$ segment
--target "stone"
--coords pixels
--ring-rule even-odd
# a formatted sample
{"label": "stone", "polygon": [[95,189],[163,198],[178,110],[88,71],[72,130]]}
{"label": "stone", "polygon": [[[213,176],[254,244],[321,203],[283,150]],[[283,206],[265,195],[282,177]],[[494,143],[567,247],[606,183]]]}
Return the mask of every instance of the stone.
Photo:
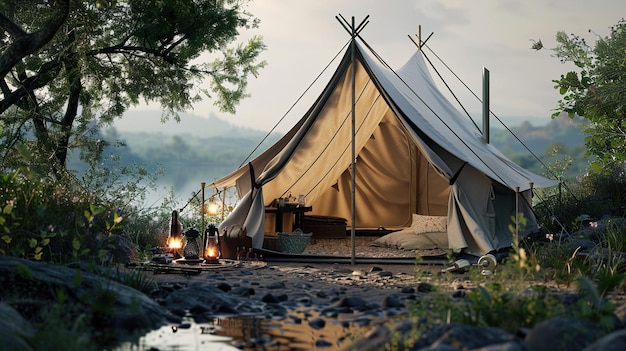
{"label": "stone", "polygon": [[585,348],[584,351],[605,351],[622,350],[626,350],[626,330],[620,330],[607,335],[606,335],[592,344]]}
{"label": "stone", "polygon": [[382,304],[382,307],[389,308],[401,308],[405,307],[405,305],[397,296],[393,295],[390,295],[386,296]]}
{"label": "stone", "polygon": [[243,297],[247,297],[255,294],[255,290],[253,288],[245,287],[236,287],[229,292],[232,294],[237,295]]}
{"label": "stone", "polygon": [[344,297],[332,305],[332,307],[348,307],[352,309],[358,309],[363,307],[367,305],[367,301],[362,298],[358,297]]}
{"label": "stone", "polygon": [[401,290],[402,293],[405,294],[412,294],[416,292],[415,288],[411,287],[402,287]]}
{"label": "stone", "polygon": [[229,284],[222,282],[218,284],[217,283],[216,287],[221,290],[225,292],[229,292],[232,288]]}
{"label": "stone", "polygon": [[583,350],[587,346],[592,344],[607,333],[601,330],[597,325],[589,321],[578,318],[570,317],[557,317],[540,322],[536,325],[526,337],[525,342],[527,350],[540,351],[558,351],[562,350],[567,351]]}
{"label": "stone", "polygon": [[431,292],[433,289],[433,285],[425,282],[420,282],[417,287],[417,291],[420,292]]}
{"label": "stone", "polygon": [[281,289],[285,288],[285,284],[282,282],[272,282],[266,287],[269,289]]}
{"label": "stone", "polygon": [[316,318],[314,319],[309,321],[309,323],[308,323],[310,327],[317,330],[325,328],[326,322],[324,319],[320,318]]}
{"label": "stone", "polygon": [[280,302],[279,299],[270,293],[266,293],[261,299],[262,302],[267,303],[275,304]]}
{"label": "stone", "polygon": [[7,304],[0,302],[0,338],[1,342],[0,349],[9,350],[21,350],[28,351],[33,349],[25,339],[34,336],[35,331],[32,325],[20,315],[17,311]]}
{"label": "stone", "polygon": [[[12,279],[26,279],[32,288],[31,292],[36,294],[40,302],[56,303],[56,291],[72,292],[66,294],[68,299],[67,303],[78,305],[85,304],[79,297],[84,296],[97,296],[103,293],[103,286],[107,289],[106,293],[115,296],[115,303],[111,312],[107,319],[106,326],[115,337],[121,341],[126,340],[139,331],[157,328],[170,321],[178,320],[179,318],[145,294],[126,285],[116,282],[101,274],[95,274],[75,268],[53,265],[41,262],[31,261],[9,256],[0,255],[0,277],[15,277]],[[15,274],[20,266],[19,271],[28,272],[28,277],[19,277]],[[83,308],[88,311],[89,306]]]}

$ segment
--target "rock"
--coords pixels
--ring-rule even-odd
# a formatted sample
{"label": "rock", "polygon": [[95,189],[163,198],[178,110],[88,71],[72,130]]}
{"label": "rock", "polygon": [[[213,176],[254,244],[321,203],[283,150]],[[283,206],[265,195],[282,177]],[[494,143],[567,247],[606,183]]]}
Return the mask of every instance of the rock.
{"label": "rock", "polygon": [[5,303],[0,303],[0,338],[1,342],[0,349],[7,350],[21,350],[28,351],[33,349],[25,339],[33,336],[35,331],[31,324],[26,320],[14,309]]}
{"label": "rock", "polygon": [[222,282],[218,284],[217,283],[216,287],[221,290],[225,292],[229,292],[232,288],[229,284]]}
{"label": "rock", "polygon": [[401,308],[405,307],[405,305],[397,296],[393,295],[390,295],[386,296],[382,304],[383,307],[388,308]]}
{"label": "rock", "polygon": [[603,351],[622,350],[626,350],[626,330],[619,330],[603,337],[584,349],[584,351]]}
{"label": "rock", "polygon": [[[384,325],[374,329],[363,337],[357,340],[351,345],[351,349],[366,350],[382,350],[387,348],[392,340],[399,345],[403,345],[405,349],[418,350],[484,350],[519,350],[523,350],[522,340],[499,328],[487,327],[480,327],[461,324],[442,324],[429,328],[425,328],[425,321],[421,320],[416,323],[411,319],[400,320],[392,325]],[[488,347],[497,347],[493,345],[501,348],[488,349]]]}
{"label": "rock", "polygon": [[309,323],[308,323],[310,327],[317,330],[325,328],[326,322],[324,319],[320,318],[316,318],[314,319],[309,321]]}
{"label": "rock", "polygon": [[431,292],[433,289],[433,285],[425,282],[420,282],[417,287],[417,291],[420,292]]}
{"label": "rock", "polygon": [[306,283],[298,283],[294,284],[294,288],[306,290],[313,288],[312,287],[310,284]]}
{"label": "rock", "polygon": [[266,287],[269,289],[281,289],[285,288],[285,284],[282,282],[273,282]]}
{"label": "rock", "polygon": [[367,305],[367,301],[362,298],[358,297],[344,297],[332,305],[332,307],[347,307],[353,309],[359,309]]}
{"label": "rock", "polygon": [[614,314],[618,323],[617,324],[622,328],[626,327],[626,304],[621,305],[615,309]]}
{"label": "rock", "polygon": [[595,324],[589,321],[572,317],[557,317],[540,322],[536,325],[526,337],[525,342],[527,350],[540,351],[566,351],[583,350],[586,346],[590,345],[607,333],[602,330]]}
{"label": "rock", "polygon": [[275,304],[280,302],[279,299],[270,293],[266,294],[260,300],[265,303],[270,303]]}
{"label": "rock", "polygon": [[194,285],[187,288],[174,291],[165,299],[165,305],[168,309],[185,311],[194,308],[198,309],[200,306],[207,311],[214,311],[220,313],[234,314],[237,311],[231,306],[237,306],[237,298],[213,286],[207,285]]}
{"label": "rock", "polygon": [[461,349],[445,344],[439,344],[437,345],[432,345],[428,347],[418,349],[420,350],[418,351],[458,351]]}
{"label": "rock", "polygon": [[[446,344],[457,348],[461,350],[474,350],[497,344],[514,343],[519,343],[521,348],[521,341],[511,334],[499,328],[493,327],[481,327],[469,325],[452,323],[440,325],[424,332],[424,336],[420,338],[415,346],[418,347],[425,347],[431,345],[435,345]],[[530,347],[529,350],[534,350]]]}
{"label": "rock", "polygon": [[329,342],[325,340],[321,339],[319,340],[317,340],[315,344],[316,348],[324,348],[331,347],[334,345]]}
{"label": "rock", "polygon": [[[106,295],[115,297],[111,310],[104,319],[96,319],[96,323],[101,321],[118,340],[126,340],[139,331],[157,328],[169,321],[180,319],[143,293],[123,284],[114,281],[107,277],[76,269],[0,255],[0,277],[22,280],[31,287],[31,293],[36,294],[38,302],[47,301],[54,304],[57,300],[56,291],[64,291],[68,299],[66,303],[81,305],[85,304],[82,296],[92,297],[90,300]],[[85,306],[83,310],[91,310],[90,306]],[[17,274],[19,268],[21,275]]]}
{"label": "rock", "polygon": [[401,290],[402,293],[405,294],[412,294],[416,292],[416,290],[412,287],[402,287]]}
{"label": "rock", "polygon": [[505,342],[507,343],[496,344],[490,345],[473,350],[475,351],[526,351],[526,350],[520,342]]}
{"label": "rock", "polygon": [[248,297],[255,294],[255,290],[253,288],[245,287],[236,287],[229,292],[232,294],[237,295],[243,297]]}

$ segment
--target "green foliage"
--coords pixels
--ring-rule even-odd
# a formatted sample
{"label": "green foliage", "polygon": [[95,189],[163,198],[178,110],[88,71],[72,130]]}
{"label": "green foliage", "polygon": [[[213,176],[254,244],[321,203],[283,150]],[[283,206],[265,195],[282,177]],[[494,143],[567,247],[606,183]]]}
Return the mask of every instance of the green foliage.
{"label": "green foliage", "polygon": [[611,34],[603,38],[598,38],[593,49],[582,37],[575,35],[568,36],[562,32],[557,33],[558,46],[554,49],[555,55],[563,62],[571,62],[576,66],[576,70],[565,73],[558,80],[554,80],[555,86],[563,96],[553,117],[558,116],[561,112],[565,112],[571,117],[580,116],[590,121],[585,127],[585,131],[588,135],[586,142],[588,153],[597,157],[593,164],[593,169],[597,172],[607,169],[622,168],[626,158],[626,148],[624,128],[626,124],[626,99],[623,92],[626,88],[626,67],[623,63],[624,52],[626,48],[626,21],[621,20],[611,28]]}
{"label": "green foliage", "polygon": [[0,203],[5,205],[0,215],[0,254],[59,263],[81,260],[105,262],[112,259],[111,254],[116,249],[119,236],[123,236],[139,247],[160,245],[157,235],[163,232],[171,212],[168,201],[156,208],[140,208],[146,189],[152,187],[152,176],[141,168],[132,165],[118,166],[115,159],[110,159],[101,170],[94,165],[79,179],[69,175],[62,179],[38,174],[26,166],[0,175]]}
{"label": "green foliage", "polygon": [[91,255],[96,247],[89,245],[95,243],[98,235],[111,235],[119,232],[122,219],[113,209],[108,209],[102,205],[91,204],[90,201],[96,201],[90,194],[74,187],[65,182],[56,182],[50,179],[39,179],[27,167],[2,176],[0,186],[4,190],[0,195],[0,201],[11,208],[11,212],[3,211],[3,239],[0,246],[0,253],[37,260],[66,261]]}
{"label": "green foliage", "polygon": [[449,292],[438,292],[425,295],[410,305],[412,316],[427,319],[429,324],[444,323],[460,323],[478,326],[496,326],[512,332],[524,327],[531,327],[539,322],[552,317],[564,314],[565,308],[560,302],[557,296],[547,294],[545,288],[540,286],[534,286],[526,290],[517,289],[510,283],[506,285],[495,283],[490,283],[483,286],[479,286],[469,291],[465,298],[451,298]]}
{"label": "green foliage", "polygon": [[568,232],[577,231],[579,223],[578,218],[583,213],[595,218],[600,218],[606,215],[610,215],[620,217],[624,215],[623,209],[626,208],[626,174],[620,170],[607,170],[599,173],[594,172],[588,173],[570,181],[565,180],[565,184],[556,187],[535,190],[538,196],[541,201],[536,203],[534,208],[539,222],[543,225],[544,229],[551,233],[559,233],[564,230]]}
{"label": "green foliage", "polygon": [[615,310],[615,306],[603,299],[603,295],[588,277],[581,277],[578,283],[578,289],[580,297],[574,308],[571,309],[571,314],[576,317],[583,318],[597,323],[605,329],[609,330],[614,327],[614,318],[613,313]]}
{"label": "green foliage", "polygon": [[34,350],[56,350],[79,351],[100,350],[99,346],[95,344],[90,336],[90,331],[88,327],[85,314],[79,314],[73,318],[68,318],[68,309],[73,309],[62,302],[51,306],[50,308],[43,312],[42,321],[34,326],[37,327],[35,335],[28,340]]}
{"label": "green foliage", "polygon": [[459,309],[461,313],[457,315],[461,322],[479,326],[497,326],[505,330],[512,332],[520,328],[531,327],[543,320],[562,314],[564,309],[560,304],[557,297],[545,294],[545,287],[535,286],[525,291],[512,291],[499,284],[490,284],[485,287],[481,286],[471,291],[468,295],[466,304],[460,304]]}

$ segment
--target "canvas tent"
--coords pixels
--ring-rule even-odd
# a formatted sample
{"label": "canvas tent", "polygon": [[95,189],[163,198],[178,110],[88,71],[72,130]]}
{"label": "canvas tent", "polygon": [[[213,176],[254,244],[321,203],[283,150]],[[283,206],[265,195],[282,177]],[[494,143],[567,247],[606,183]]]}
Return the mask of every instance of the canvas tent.
{"label": "canvas tent", "polygon": [[[483,141],[481,132],[448,101],[435,85],[419,49],[402,68],[394,71],[367,51],[367,47],[356,40],[354,59],[348,49],[332,77],[316,101],[299,121],[277,142],[245,166],[206,186],[214,188],[236,187],[240,202],[220,226],[220,232],[232,225],[244,226],[256,249],[262,247],[265,230],[265,208],[275,199],[291,194],[304,194],[313,214],[347,218],[348,228],[363,229],[401,229],[410,226],[414,214],[447,217],[447,231],[441,234],[443,247],[478,255],[510,246],[512,236],[508,227],[517,208],[529,220],[525,230],[536,230],[537,224],[530,207],[532,187],[548,187],[557,183],[517,166],[490,144]],[[355,220],[352,224],[352,167],[352,101],[353,83],[355,100],[354,121],[355,131]]]}

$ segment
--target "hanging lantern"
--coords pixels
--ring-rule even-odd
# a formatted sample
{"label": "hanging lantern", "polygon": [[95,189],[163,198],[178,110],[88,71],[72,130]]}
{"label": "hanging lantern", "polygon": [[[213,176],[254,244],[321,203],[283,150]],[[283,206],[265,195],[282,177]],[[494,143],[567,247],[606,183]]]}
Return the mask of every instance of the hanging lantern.
{"label": "hanging lantern", "polygon": [[172,254],[174,259],[180,258],[179,251],[183,248],[182,226],[178,216],[178,211],[174,210],[171,215],[169,235],[167,241],[167,248]]}
{"label": "hanging lantern", "polygon": [[221,256],[221,248],[220,246],[218,230],[216,226],[212,224],[208,224],[205,230],[205,243],[204,258],[206,263],[219,263],[219,259]]}
{"label": "hanging lantern", "polygon": [[220,205],[216,202],[214,200],[210,200],[206,206],[206,214],[207,214],[212,217],[214,217],[218,215],[219,213]]}
{"label": "hanging lantern", "polygon": [[200,233],[193,228],[189,228],[184,234],[185,238],[185,244],[183,250],[184,259],[191,262],[196,261],[200,261]]}

